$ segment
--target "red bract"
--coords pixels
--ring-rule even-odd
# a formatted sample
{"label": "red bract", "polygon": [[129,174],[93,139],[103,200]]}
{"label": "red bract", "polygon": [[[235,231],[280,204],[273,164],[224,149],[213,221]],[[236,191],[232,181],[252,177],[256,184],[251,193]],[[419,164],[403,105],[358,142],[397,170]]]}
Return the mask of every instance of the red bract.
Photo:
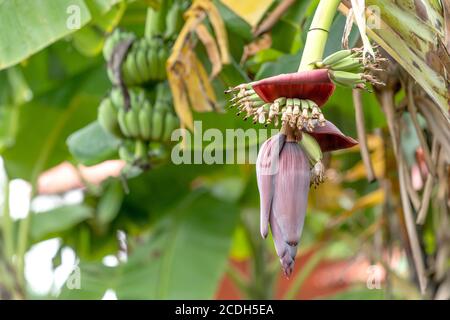
{"label": "red bract", "polygon": [[316,126],[313,130],[313,132],[307,132],[311,135],[316,139],[320,146],[323,152],[339,150],[340,149],[344,149],[352,147],[358,143],[356,140],[342,133],[334,124],[327,120],[324,126]]}
{"label": "red bract", "polygon": [[334,91],[335,86],[331,80],[327,69],[315,69],[317,70],[312,70],[275,76],[251,83],[256,93],[266,102],[271,103],[276,99],[280,97],[306,99],[314,101],[319,107],[325,104]]}

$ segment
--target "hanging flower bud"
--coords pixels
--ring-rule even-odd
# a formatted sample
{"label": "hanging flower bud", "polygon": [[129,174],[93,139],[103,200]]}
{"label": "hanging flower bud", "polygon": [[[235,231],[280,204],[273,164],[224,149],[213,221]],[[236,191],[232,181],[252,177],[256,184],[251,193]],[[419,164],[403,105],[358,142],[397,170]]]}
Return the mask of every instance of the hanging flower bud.
{"label": "hanging flower bud", "polygon": [[296,141],[286,141],[285,134],[278,134],[268,140],[262,147],[257,159],[257,175],[261,204],[261,235],[266,238],[268,231],[268,221],[270,224],[276,250],[286,276],[289,277],[292,272],[298,244],[303,227],[307,204],[307,199],[310,183],[310,173],[309,160]]}

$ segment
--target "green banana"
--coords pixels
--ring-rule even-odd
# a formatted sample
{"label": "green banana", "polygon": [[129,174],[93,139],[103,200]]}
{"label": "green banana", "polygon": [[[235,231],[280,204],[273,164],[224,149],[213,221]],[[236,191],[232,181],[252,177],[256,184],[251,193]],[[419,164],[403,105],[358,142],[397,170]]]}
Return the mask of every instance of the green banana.
{"label": "green banana", "polygon": [[364,73],[365,69],[363,65],[357,65],[359,66],[355,66],[352,68],[348,68],[345,70],[335,70],[338,71],[344,71],[356,74],[360,74]]}
{"label": "green banana", "polygon": [[113,88],[110,94],[110,98],[113,105],[117,110],[124,107],[124,101],[122,93],[120,89],[118,88]]}
{"label": "green banana", "polygon": [[172,113],[168,112],[165,117],[165,121],[164,130],[162,138],[162,141],[166,142],[170,142],[170,140],[172,133],[179,125],[179,118],[175,115]]}
{"label": "green banana", "polygon": [[152,129],[151,125],[152,117],[152,109],[149,102],[147,101],[146,101],[143,106],[141,110],[139,112],[139,121],[140,137],[145,140],[147,141],[151,139]]}
{"label": "green banana", "polygon": [[130,49],[130,50],[127,55],[123,66],[123,75],[127,77],[128,81],[126,84],[131,85],[140,84],[141,82],[140,75],[138,70],[136,61],[135,50]]}
{"label": "green banana", "polygon": [[159,105],[164,107],[166,105],[163,103],[171,102],[171,93],[170,88],[167,82],[161,82],[163,83],[159,83],[156,88],[156,101],[162,103]]}
{"label": "green banana", "polygon": [[117,119],[117,110],[113,105],[110,98],[104,98],[101,103],[98,110],[98,120],[103,129],[108,132],[116,136],[121,137],[123,136],[119,127]]}
{"label": "green banana", "polygon": [[141,140],[136,140],[135,143],[135,155],[134,153],[135,160],[147,160],[148,154],[147,156],[148,149],[147,144]]}
{"label": "green banana", "polygon": [[108,78],[113,84],[117,82],[117,80],[116,80],[113,72],[111,68],[108,68],[106,69]]}
{"label": "green banana", "polygon": [[348,57],[334,64],[331,64],[330,67],[331,70],[340,71],[345,71],[350,72],[348,71],[353,70],[356,68],[363,67],[363,66],[360,60],[356,58],[350,57]]}
{"label": "green banana", "polygon": [[133,40],[136,38],[135,34],[134,34],[130,32],[124,32],[118,29],[115,29],[107,38],[105,41],[103,48],[103,55],[105,60],[108,61],[110,60],[116,46],[121,42],[129,39]]}
{"label": "green banana", "polygon": [[134,109],[139,110],[142,106],[146,99],[145,95],[145,91],[141,88],[137,87],[130,90],[129,89],[130,99],[130,104],[132,109]]}
{"label": "green banana", "polygon": [[133,71],[135,69],[131,66],[132,62],[131,56],[131,52],[129,52],[123,62],[122,67],[122,77],[124,82],[128,85],[132,85],[136,83],[136,78],[134,73],[133,75]]}
{"label": "green banana", "polygon": [[166,63],[168,56],[168,51],[166,47],[165,46],[161,46],[158,52],[158,67],[157,78],[158,80],[162,80],[166,79],[167,75],[166,74]]}
{"label": "green banana", "polygon": [[166,107],[165,108],[165,104],[164,101],[161,100],[157,98],[154,104],[154,111],[152,112],[157,111],[164,111]]}
{"label": "green banana", "polygon": [[121,145],[118,150],[119,158],[127,163],[133,163],[134,160],[134,156],[125,145]]}
{"label": "green banana", "polygon": [[139,51],[140,51],[138,46],[136,46],[130,53],[133,55],[134,59],[134,67],[136,71],[135,77],[136,77],[137,82],[135,83],[140,84],[141,84],[145,82],[145,80],[142,76],[141,71],[141,65],[139,64],[138,55]]}
{"label": "green banana", "polygon": [[140,43],[139,47],[137,49],[136,58],[138,67],[138,71],[143,82],[145,82],[149,80],[151,76],[151,72],[147,61],[147,49],[144,45]]}
{"label": "green banana", "polygon": [[146,20],[145,27],[145,36],[149,38],[158,35],[158,27],[159,29],[158,22],[159,24],[158,17],[158,11],[150,7],[147,10]]}
{"label": "green banana", "polygon": [[346,50],[341,50],[333,53],[325,58],[322,62],[323,65],[328,66],[336,63],[351,55],[352,55],[352,51],[348,49],[344,49]]}
{"label": "green banana", "polygon": [[148,148],[147,143],[141,140],[136,140],[135,143],[135,160],[133,164],[134,166],[144,170],[148,169],[150,164],[149,161],[149,152]]}
{"label": "green banana", "polygon": [[105,61],[109,61],[112,55],[113,51],[115,47],[120,41],[120,33],[121,33],[119,29],[115,29],[107,38],[105,41],[103,48],[103,54]]}
{"label": "green banana", "polygon": [[131,136],[126,123],[126,116],[127,112],[123,109],[125,108],[120,108],[118,112],[118,116],[117,118],[120,129],[124,136],[129,137]]}
{"label": "green banana", "polygon": [[159,81],[160,80],[161,80],[160,76],[162,72],[162,67],[160,57],[160,53],[162,49],[162,47],[158,47],[156,50],[156,58],[157,64],[156,62],[156,67],[154,70],[154,79]]}
{"label": "green banana", "polygon": [[330,74],[331,78],[334,82],[343,86],[352,87],[358,83],[362,83],[366,82],[362,79],[362,74],[343,71],[331,71]]}
{"label": "green banana", "polygon": [[149,67],[150,73],[150,80],[154,80],[156,78],[155,75],[157,71],[158,67],[158,54],[157,47],[153,44],[152,44],[147,51],[147,62]]}
{"label": "green banana", "polygon": [[152,118],[152,125],[151,136],[152,140],[156,141],[160,140],[161,136],[163,132],[164,118],[164,111],[160,110],[156,110],[156,106],[155,105],[155,110],[153,111]]}
{"label": "green banana", "polygon": [[139,131],[140,133],[139,126],[139,113],[137,109],[132,108],[126,112],[125,119],[125,123],[128,131],[131,137],[135,138],[139,137]]}
{"label": "green banana", "polygon": [[299,143],[302,149],[306,152],[312,166],[316,164],[318,162],[322,160],[323,155],[320,146],[317,141],[314,137],[305,132],[302,132],[302,138],[300,142]]}
{"label": "green banana", "polygon": [[112,55],[113,50],[115,45],[114,41],[113,41],[111,36],[105,40],[105,42],[103,48],[103,56],[106,61],[109,61]]}

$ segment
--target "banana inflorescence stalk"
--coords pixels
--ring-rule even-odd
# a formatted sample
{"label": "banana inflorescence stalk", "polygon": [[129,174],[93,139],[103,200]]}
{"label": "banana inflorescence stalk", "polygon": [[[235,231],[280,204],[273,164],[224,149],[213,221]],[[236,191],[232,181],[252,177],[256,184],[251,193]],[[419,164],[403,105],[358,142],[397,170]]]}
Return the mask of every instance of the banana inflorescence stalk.
{"label": "banana inflorescence stalk", "polygon": [[367,89],[367,83],[379,85],[383,83],[374,77],[370,72],[381,70],[381,65],[386,59],[381,58],[377,50],[374,59],[364,58],[362,47],[335,52],[322,60],[311,63],[313,69],[291,74],[284,74],[249,83],[239,85],[226,91],[226,93],[233,93],[231,100],[231,107],[238,107],[237,115],[244,113],[244,120],[251,118],[253,122],[266,125],[273,124],[277,126],[281,123],[283,130],[293,132],[302,147],[310,159],[311,171],[311,184],[316,185],[322,182],[324,169],[321,161],[322,155],[321,149],[315,138],[307,133],[317,132],[316,128],[326,127],[327,122],[322,112],[321,107],[327,100],[334,90],[334,84],[350,88]]}
{"label": "banana inflorescence stalk", "polygon": [[323,182],[325,169],[322,163],[322,152],[336,150],[354,146],[357,142],[353,139],[344,135],[335,125],[326,120],[320,108],[325,104],[335,90],[335,84],[364,89],[367,81],[377,83],[376,79],[366,73],[366,69],[377,68],[376,64],[368,65],[358,49],[339,51],[321,61],[329,30],[341,0],[325,0],[319,2],[305,44],[298,72],[279,75],[249,83],[245,83],[229,89],[225,93],[233,93],[232,106],[237,106],[238,114],[245,113],[244,119],[252,118],[254,123],[282,125],[281,131],[264,142],[258,154],[256,169],[261,211],[260,216],[262,238],[266,237],[270,226],[277,254],[280,259],[284,274],[288,277],[292,274],[299,241],[303,227],[306,210],[309,188]]}

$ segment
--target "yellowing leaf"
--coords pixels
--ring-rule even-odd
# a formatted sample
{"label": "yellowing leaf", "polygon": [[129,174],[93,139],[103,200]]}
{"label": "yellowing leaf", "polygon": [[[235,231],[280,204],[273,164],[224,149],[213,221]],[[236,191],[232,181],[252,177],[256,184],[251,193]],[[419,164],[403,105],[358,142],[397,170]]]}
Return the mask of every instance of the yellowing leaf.
{"label": "yellowing leaf", "polygon": [[204,45],[208,55],[209,60],[212,64],[211,78],[215,77],[221,70],[222,66],[221,59],[218,47],[214,39],[206,27],[202,23],[196,28],[196,32],[200,40]]}
{"label": "yellowing leaf", "polygon": [[[205,69],[198,58],[194,55],[193,54],[193,59],[195,63],[196,67],[196,71],[200,80],[203,85],[204,92],[209,100],[214,103],[217,99],[213,88],[209,80],[207,73]],[[216,104],[212,103],[212,107]]]}
{"label": "yellowing leaf", "polygon": [[208,1],[199,1],[199,5],[205,10],[208,15],[210,21],[215,33],[220,51],[222,63],[227,64],[230,62],[228,50],[228,39],[226,30],[225,25],[221,17],[219,12],[212,2]]}
{"label": "yellowing leaf", "polygon": [[[351,182],[366,178],[367,176],[366,168],[362,162],[358,162],[355,166],[348,171],[347,172],[344,178],[347,182]],[[375,176],[379,178],[384,177],[385,171],[384,160],[383,158],[379,159],[374,158],[372,155],[371,160],[372,158],[372,163]]]}
{"label": "yellowing leaf", "polygon": [[339,218],[332,222],[332,226],[338,225],[342,223],[347,219],[351,217],[354,213],[360,210],[376,206],[384,202],[385,196],[384,190],[380,188],[358,199],[355,203],[352,208],[348,210],[343,212],[339,217]]}
{"label": "yellowing leaf", "polygon": [[270,6],[273,4],[274,0],[260,0],[256,1],[240,0],[222,0],[222,2],[243,19],[253,27],[255,27],[261,19]]}
{"label": "yellowing leaf", "polygon": [[192,113],[190,109],[186,91],[183,84],[182,80],[178,76],[177,74],[170,72],[172,73],[168,73],[168,78],[173,98],[174,102],[174,107],[176,112],[180,119],[182,125],[192,130],[193,128],[193,120]]}
{"label": "yellowing leaf", "polygon": [[197,70],[197,67],[204,68],[201,64],[197,65],[195,55],[191,52],[189,53],[190,59],[189,64],[186,64],[187,68],[186,68],[182,78],[184,79],[185,86],[187,91],[192,108],[196,111],[201,112],[210,111],[214,108],[212,106],[214,102],[209,100],[208,95],[207,97],[205,86],[211,85],[207,82],[202,82]]}
{"label": "yellowing leaf", "polygon": [[[217,9],[214,5],[211,0],[196,0],[185,14],[185,23],[176,40],[166,66],[168,77],[174,98],[174,106],[183,126],[192,129],[193,125],[193,119],[191,108],[199,112],[211,111],[215,109],[217,100],[211,82],[204,67],[197,57],[195,51],[195,47],[197,43],[196,35],[205,46],[212,65],[211,76],[215,76],[221,69],[223,63],[229,63],[228,40],[224,23]],[[213,37],[203,23],[207,16],[214,30],[215,36]]]}
{"label": "yellowing leaf", "polygon": [[[372,152],[370,156],[374,171],[376,177],[384,177],[385,173],[385,167],[384,148],[383,141],[381,137],[376,135],[367,135],[368,149]],[[360,161],[345,173],[344,180],[350,182],[355,181],[361,179],[365,179],[367,176],[366,169],[362,161]],[[351,149],[350,150],[359,152],[359,146]]]}

